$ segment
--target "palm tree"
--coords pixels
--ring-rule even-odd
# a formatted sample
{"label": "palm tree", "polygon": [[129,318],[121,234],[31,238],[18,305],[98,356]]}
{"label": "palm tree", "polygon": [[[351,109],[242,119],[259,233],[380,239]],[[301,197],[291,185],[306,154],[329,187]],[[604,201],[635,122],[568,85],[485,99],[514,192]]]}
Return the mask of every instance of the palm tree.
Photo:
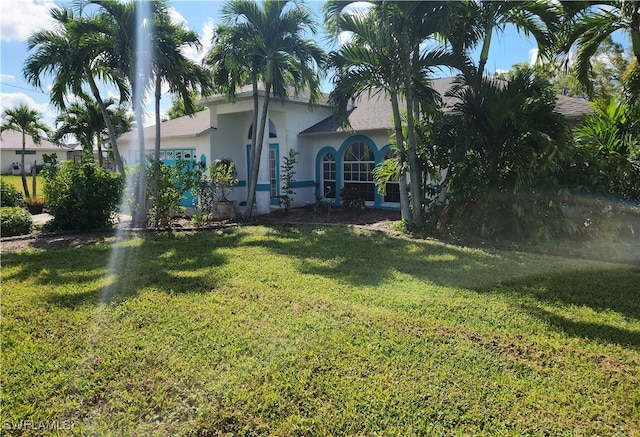
{"label": "palm tree", "polygon": [[476,212],[481,224],[489,233],[514,232],[520,237],[525,225],[537,219],[533,216],[534,207],[545,209],[544,202],[537,204],[531,200],[546,194],[544,184],[553,184],[554,177],[548,176],[558,171],[558,160],[564,153],[568,144],[569,130],[562,116],[555,111],[555,96],[546,79],[537,77],[531,70],[522,69],[516,72],[509,82],[497,81],[472,72],[460,77],[448,95],[456,101],[448,118],[453,125],[453,140],[441,147],[451,147],[449,169],[451,175],[452,203],[460,216],[469,217],[469,223],[473,222],[471,214]]}
{"label": "palm tree", "polygon": [[22,133],[21,175],[24,193],[27,200],[30,196],[26,176],[25,167],[26,137],[28,134],[36,144],[39,144],[43,135],[47,133],[49,129],[41,120],[41,115],[38,111],[34,110],[23,104],[17,107],[5,109],[2,114],[3,120],[0,126],[0,132],[11,129],[16,130]]}
{"label": "palm tree", "polygon": [[[580,2],[581,3],[562,2],[566,12],[565,19],[568,23],[568,32],[561,48],[566,56],[576,46],[575,69],[578,78],[590,91],[592,86],[589,79],[590,61],[597,53],[599,47],[604,42],[615,32],[620,30],[626,32],[630,38],[632,51],[638,65],[640,65],[640,1],[613,0],[612,1]],[[629,68],[634,68],[632,63]]]}
{"label": "palm tree", "polygon": [[138,210],[133,212],[133,222],[138,226],[146,226],[147,218],[147,209],[146,152],[143,126],[144,100],[153,78],[152,63],[154,53],[152,47],[153,35],[156,25],[154,18],[156,12],[160,6],[159,1],[122,3],[116,0],[87,0],[100,6],[101,10],[99,17],[116,31],[111,35],[110,46],[110,58],[119,71],[126,77],[131,88],[132,102],[137,127],[138,145],[138,154],[140,162],[140,170],[138,174]]}
{"label": "palm tree", "polygon": [[[75,102],[69,105],[64,113],[60,114],[56,119],[57,127],[52,136],[51,139],[56,142],[68,135],[73,135],[85,149],[93,153],[93,147],[97,144],[99,160],[99,166],[103,167],[102,143],[108,132],[98,104],[89,97],[85,95],[85,100],[81,102]],[[104,101],[113,128],[118,135],[129,129],[130,123],[130,118],[123,107],[119,106],[115,107],[117,103],[115,99],[109,98]]]}
{"label": "palm tree", "polygon": [[88,85],[92,95],[96,101],[108,131],[117,168],[123,175],[125,171],[117,146],[116,133],[112,125],[105,103],[102,98],[96,82],[96,78],[115,84],[120,92],[120,101],[124,103],[129,97],[129,90],[124,77],[114,64],[110,49],[111,36],[117,33],[113,25],[102,17],[76,17],[72,11],[55,8],[51,10],[51,15],[57,23],[57,28],[35,32],[28,40],[28,49],[37,51],[26,59],[23,73],[28,82],[37,87],[42,88],[41,78],[42,74],[53,74],[53,80],[51,99],[56,106],[62,109],[66,108],[68,94],[84,95],[83,85]]}
{"label": "palm tree", "polygon": [[167,83],[170,93],[178,95],[184,107],[185,115],[191,115],[195,113],[196,109],[194,97],[194,91],[200,90],[204,94],[209,94],[211,90],[211,82],[209,73],[204,68],[185,57],[182,50],[188,46],[200,48],[201,44],[196,33],[182,26],[171,22],[165,3],[159,1],[154,15],[155,27],[152,44],[154,52],[153,65],[155,84],[155,101],[156,135],[154,159],[157,163],[160,158],[160,129],[161,125],[160,112],[160,106],[162,83]]}
{"label": "palm tree", "polygon": [[465,1],[465,7],[455,24],[455,28],[451,35],[452,47],[459,49],[472,49],[481,43],[481,50],[477,68],[478,75],[483,75],[488,58],[494,30],[504,31],[505,25],[511,24],[527,36],[533,36],[539,47],[539,56],[549,57],[554,46],[555,37],[554,31],[559,20],[559,14],[557,8],[550,2],[542,0],[520,1],[496,0]]}
{"label": "palm tree", "polygon": [[[309,10],[298,0],[283,1],[267,0],[260,4],[247,0],[230,0],[223,8],[223,18],[227,27],[223,29],[221,42],[239,42],[237,56],[223,56],[218,52],[216,57],[210,57],[212,61],[218,61],[218,78],[226,71],[233,81],[227,88],[229,94],[241,80],[251,81],[254,93],[254,120],[257,120],[258,108],[258,81],[262,79],[265,89],[261,115],[258,123],[253,124],[252,144],[247,202],[249,209],[247,215],[251,216],[255,196],[266,123],[268,119],[269,104],[272,94],[275,98],[286,99],[292,89],[295,96],[305,89],[310,90],[310,103],[316,102],[320,98],[318,69],[324,62],[324,53],[315,42],[304,37],[306,32],[316,35],[317,31]],[[244,68],[238,67],[244,63]]]}
{"label": "palm tree", "polygon": [[[409,219],[408,195],[402,193],[406,188],[401,186],[401,207],[404,219],[413,227],[422,227],[424,190],[417,148],[416,121],[420,116],[421,109],[437,105],[437,95],[428,85],[428,78],[435,68],[448,67],[462,68],[466,63],[465,55],[455,54],[440,47],[432,48],[423,45],[430,38],[438,37],[447,38],[451,24],[450,20],[459,12],[460,4],[452,2],[388,1],[374,3],[365,16],[352,16],[342,13],[349,2],[334,1],[328,3],[325,9],[326,21],[333,32],[349,31],[354,34],[353,42],[344,45],[333,58],[334,64],[338,69],[336,88],[332,94],[334,101],[339,107],[338,117],[343,117],[347,101],[373,86],[386,90],[391,97],[394,116],[394,131],[400,157],[400,173],[405,175],[404,162],[408,162],[411,184],[411,219]],[[407,133],[406,144],[402,134],[402,122],[399,103],[402,97],[405,104]],[[359,82],[359,90],[354,81]],[[362,24],[371,28],[366,29]]]}
{"label": "palm tree", "polygon": [[337,71],[334,80],[334,86],[329,98],[329,104],[334,107],[334,116],[345,126],[348,122],[348,104],[352,99],[356,99],[366,92],[373,95],[383,93],[388,95],[392,105],[395,141],[398,152],[397,165],[399,176],[400,199],[402,218],[409,224],[411,217],[406,175],[407,168],[406,164],[407,156],[402,130],[400,107],[401,73],[397,59],[397,53],[391,33],[381,30],[373,14],[361,15],[344,14],[335,20],[335,30],[352,32],[352,39],[341,46],[339,50],[330,55],[330,62]]}

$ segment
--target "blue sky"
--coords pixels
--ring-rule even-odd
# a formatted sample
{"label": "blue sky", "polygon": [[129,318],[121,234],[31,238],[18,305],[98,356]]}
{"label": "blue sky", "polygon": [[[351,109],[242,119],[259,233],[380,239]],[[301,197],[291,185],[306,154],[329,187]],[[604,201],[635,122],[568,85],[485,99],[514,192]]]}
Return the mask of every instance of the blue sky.
{"label": "blue sky", "polygon": [[[49,103],[48,88],[52,82],[50,77],[42,77],[44,90],[36,90],[25,81],[22,75],[22,67],[27,56],[26,40],[29,34],[37,30],[51,27],[47,11],[55,5],[64,6],[71,3],[63,1],[41,0],[5,0],[0,3],[0,110],[23,103],[40,111],[44,116],[45,122],[52,126],[57,112]],[[184,22],[188,27],[200,34],[205,48],[209,47],[213,28],[220,23],[220,11],[224,3],[216,0],[170,0],[169,3],[175,20]],[[493,72],[499,70],[507,70],[516,62],[530,62],[535,43],[518,34],[513,28],[507,28],[504,33],[494,35],[487,70]],[[320,22],[322,1],[306,1],[316,14],[316,19]],[[167,95],[163,97],[162,110],[165,113],[171,104],[171,97]],[[326,80],[323,91],[330,92],[330,82]],[[198,60],[203,53],[191,55]],[[148,113],[148,120],[152,119],[154,114]],[[324,39],[319,38],[320,44],[325,44]]]}

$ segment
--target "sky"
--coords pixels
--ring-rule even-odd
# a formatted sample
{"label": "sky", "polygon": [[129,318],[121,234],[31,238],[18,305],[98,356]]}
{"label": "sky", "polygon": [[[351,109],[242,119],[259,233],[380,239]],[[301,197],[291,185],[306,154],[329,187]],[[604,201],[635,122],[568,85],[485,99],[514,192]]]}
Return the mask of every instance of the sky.
{"label": "sky", "polygon": [[[53,27],[48,12],[54,6],[70,6],[69,1],[38,0],[1,0],[0,5],[0,111],[18,106],[23,103],[41,112],[43,119],[49,126],[54,127],[54,121],[58,111],[50,104],[48,91],[52,81],[52,77],[42,76],[43,90],[35,89],[23,79],[22,68],[26,59],[31,54],[27,50],[26,39],[35,31]],[[168,0],[174,21],[181,22],[200,35],[205,50],[199,53],[194,52],[188,53],[194,60],[201,61],[205,51],[211,47],[211,39],[215,26],[221,23],[220,12],[224,2],[220,0]],[[512,28],[507,28],[504,33],[494,35],[488,62],[486,67],[488,72],[507,70],[515,63],[531,62],[536,52],[535,43],[520,35]],[[311,7],[317,20],[321,23],[321,12],[322,2],[318,0],[307,0],[307,4]],[[161,111],[164,115],[171,105],[171,95],[164,95],[162,99]],[[321,36],[317,42],[329,49],[332,45]],[[329,92],[331,88],[330,78],[323,83],[323,92]],[[150,108],[145,125],[153,122],[153,114]],[[116,93],[112,90],[105,89],[108,94],[115,97]],[[449,71],[444,71],[442,75],[448,75]],[[147,107],[152,108],[152,101]]]}

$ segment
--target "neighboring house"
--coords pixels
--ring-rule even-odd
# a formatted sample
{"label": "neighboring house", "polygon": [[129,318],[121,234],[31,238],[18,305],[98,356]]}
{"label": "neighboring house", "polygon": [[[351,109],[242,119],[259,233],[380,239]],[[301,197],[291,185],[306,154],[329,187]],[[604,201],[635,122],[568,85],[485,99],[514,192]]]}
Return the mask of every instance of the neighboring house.
{"label": "neighboring house", "polygon": [[[293,206],[302,206],[315,201],[317,195],[341,204],[340,191],[343,187],[355,188],[369,207],[392,209],[399,209],[399,191],[397,183],[388,183],[386,195],[378,194],[373,179],[373,170],[376,165],[391,155],[390,132],[393,126],[390,100],[382,94],[370,98],[364,97],[356,101],[348,114],[351,127],[347,129],[340,127],[332,117],[332,108],[325,103],[310,106],[305,98],[291,98],[284,103],[276,100],[270,101],[269,118],[269,129],[265,129],[265,136],[256,196],[256,212],[262,214],[279,207],[281,188],[280,170],[285,158],[291,149],[298,152],[294,187]],[[198,102],[208,108],[192,117],[183,117],[162,123],[161,159],[167,164],[179,159],[192,159],[209,166],[214,159],[231,158],[236,164],[239,182],[230,198],[237,201],[242,209],[246,200],[253,115],[253,104],[251,90],[246,88],[237,94],[234,102],[230,102],[223,96],[215,96]],[[589,103],[579,99],[558,95],[558,111],[569,118],[577,118],[591,111]],[[121,135],[118,142],[122,157],[129,163],[139,162],[136,130]],[[155,138],[155,126],[144,128],[146,152],[152,154]],[[453,78],[434,79],[433,86],[442,96],[451,87]],[[445,104],[451,107],[451,100],[445,99]],[[183,205],[189,206],[188,199]]]}
{"label": "neighboring house", "polygon": [[[0,164],[0,172],[3,174],[21,174],[20,166],[22,151],[22,133],[18,131],[10,129],[3,132],[0,136],[0,147],[1,153]],[[25,170],[27,174],[30,174],[34,165],[39,165],[43,164],[43,155],[55,153],[59,161],[67,160],[67,152],[74,149],[65,145],[58,145],[42,137],[40,144],[35,144],[30,136],[26,134],[25,149]]]}
{"label": "neighboring house", "polygon": [[[81,163],[82,161],[83,150],[84,150],[83,146],[79,144],[68,145],[71,149],[67,151],[66,159],[75,163]],[[116,169],[115,162],[113,162],[111,155],[110,150],[108,150],[109,144],[108,142],[104,142],[102,148],[102,168],[113,171]],[[96,164],[100,163],[99,162],[99,152],[96,146],[93,149],[93,157]]]}

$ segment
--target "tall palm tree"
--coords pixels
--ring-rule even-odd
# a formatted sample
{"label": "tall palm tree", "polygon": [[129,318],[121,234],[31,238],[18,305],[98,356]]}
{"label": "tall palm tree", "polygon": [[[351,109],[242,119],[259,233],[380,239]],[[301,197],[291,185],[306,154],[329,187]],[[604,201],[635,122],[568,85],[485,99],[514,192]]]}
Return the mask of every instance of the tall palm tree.
{"label": "tall palm tree", "polygon": [[126,77],[131,88],[132,104],[137,125],[138,147],[138,154],[140,162],[140,170],[138,174],[138,210],[133,212],[133,223],[141,227],[146,225],[147,219],[147,201],[146,156],[144,132],[144,100],[151,86],[153,76],[152,63],[154,53],[152,47],[153,33],[157,24],[153,18],[160,5],[158,1],[129,2],[125,3],[114,0],[87,0],[100,6],[101,10],[99,14],[102,20],[116,29],[110,40],[110,57],[121,73]]}
{"label": "tall palm tree", "polygon": [[[358,89],[349,82],[371,80],[370,84],[387,89],[392,99],[395,136],[401,161],[400,174],[407,172],[402,164],[407,161],[411,184],[411,219],[409,219],[408,206],[402,207],[402,197],[408,205],[407,194],[403,194],[401,185],[401,206],[405,220],[413,227],[422,227],[424,191],[417,149],[416,123],[422,108],[437,104],[436,94],[428,85],[428,79],[435,68],[447,66],[461,68],[467,63],[464,55],[455,54],[440,47],[433,48],[424,45],[428,39],[438,37],[447,38],[452,20],[460,8],[460,3],[454,2],[387,1],[374,2],[364,17],[346,15],[342,13],[350,2],[332,1],[325,6],[325,19],[333,33],[348,31],[354,35],[353,43],[345,44],[332,59],[339,70],[333,97],[343,111],[349,98],[359,94],[367,88]],[[399,104],[402,97],[405,103],[407,134],[406,143],[402,136],[402,124]],[[362,20],[369,20],[370,30],[352,26]]]}
{"label": "tall palm tree", "polygon": [[26,136],[29,135],[36,144],[39,144],[43,135],[49,131],[48,126],[41,121],[41,115],[38,111],[34,110],[23,104],[15,108],[8,108],[4,110],[2,114],[3,120],[0,126],[0,132],[12,129],[21,132],[22,136],[21,173],[23,188],[26,199],[30,197],[26,178],[25,165],[26,141]]}
{"label": "tall palm tree", "polygon": [[251,59],[244,70],[246,80],[251,80],[254,91],[254,120],[256,120],[258,101],[257,85],[259,80],[263,81],[265,90],[262,110],[258,124],[254,123],[250,165],[251,169],[249,180],[247,201],[249,217],[251,216],[256,190],[265,129],[268,119],[269,104],[271,97],[286,99],[291,91],[297,96],[304,88],[310,91],[310,103],[318,101],[320,96],[318,68],[325,62],[325,54],[313,40],[306,38],[306,33],[316,34],[317,30],[309,9],[303,6],[303,2],[296,0],[285,1],[267,0],[260,4],[247,0],[230,0],[223,8],[223,18],[227,26],[235,30],[228,32],[226,41],[237,41],[241,36],[244,40],[237,58],[225,57],[224,61],[228,62],[226,70],[235,78],[240,78],[244,75],[238,72],[238,66],[244,61]]}
{"label": "tall palm tree", "polygon": [[592,86],[589,79],[590,60],[597,52],[601,44],[606,41],[608,37],[619,30],[628,34],[631,42],[632,51],[638,65],[640,65],[640,2],[625,0],[612,0],[613,1],[578,2],[580,3],[562,2],[565,9],[565,20],[569,23],[566,37],[561,48],[564,54],[568,55],[572,49],[576,47],[575,68],[578,79],[590,90]]}
{"label": "tall palm tree", "polygon": [[167,83],[170,93],[178,95],[184,106],[185,115],[194,115],[196,108],[194,98],[194,91],[199,91],[203,94],[211,93],[211,81],[209,72],[199,65],[185,57],[182,50],[187,47],[201,48],[201,44],[197,33],[172,22],[164,2],[159,2],[156,8],[154,17],[155,29],[152,42],[154,54],[152,63],[155,83],[155,103],[156,135],[154,159],[157,163],[160,158],[160,129],[161,125],[160,112],[160,103],[163,83]]}
{"label": "tall palm tree", "polygon": [[28,82],[37,87],[42,87],[41,76],[45,74],[53,74],[51,100],[58,108],[65,109],[67,105],[67,98],[70,93],[80,96],[84,93],[83,86],[87,84],[99,108],[108,131],[117,169],[124,175],[125,169],[117,146],[116,133],[112,125],[107,109],[96,82],[96,78],[115,84],[120,93],[120,101],[124,102],[130,97],[129,89],[124,77],[116,67],[111,56],[110,43],[113,34],[117,33],[111,23],[100,17],[76,17],[71,10],[55,8],[51,10],[51,15],[56,22],[56,29],[37,31],[29,37],[27,44],[29,50],[36,50],[26,61],[22,72]]}
{"label": "tall palm tree", "polygon": [[334,116],[345,126],[348,122],[348,103],[367,92],[371,95],[383,93],[389,96],[392,105],[395,141],[398,152],[398,162],[401,212],[403,220],[410,223],[411,217],[406,175],[407,169],[407,155],[402,130],[400,107],[401,74],[397,57],[397,51],[390,33],[381,29],[373,14],[361,15],[344,14],[335,20],[335,29],[352,33],[352,39],[341,46],[339,50],[330,55],[330,62],[337,71],[334,80],[334,87],[329,97],[329,104],[334,107]]}
{"label": "tall palm tree", "polygon": [[[205,58],[205,62],[212,70],[214,87],[220,92],[226,95],[229,100],[233,102],[237,88],[249,83],[252,87],[253,113],[252,130],[258,127],[259,101],[259,78],[261,73],[265,68],[264,58],[254,50],[253,33],[249,26],[228,25],[219,25],[213,39],[214,45]],[[252,132],[250,161],[252,164],[258,136]],[[229,22],[232,23],[232,18],[228,17]]]}

